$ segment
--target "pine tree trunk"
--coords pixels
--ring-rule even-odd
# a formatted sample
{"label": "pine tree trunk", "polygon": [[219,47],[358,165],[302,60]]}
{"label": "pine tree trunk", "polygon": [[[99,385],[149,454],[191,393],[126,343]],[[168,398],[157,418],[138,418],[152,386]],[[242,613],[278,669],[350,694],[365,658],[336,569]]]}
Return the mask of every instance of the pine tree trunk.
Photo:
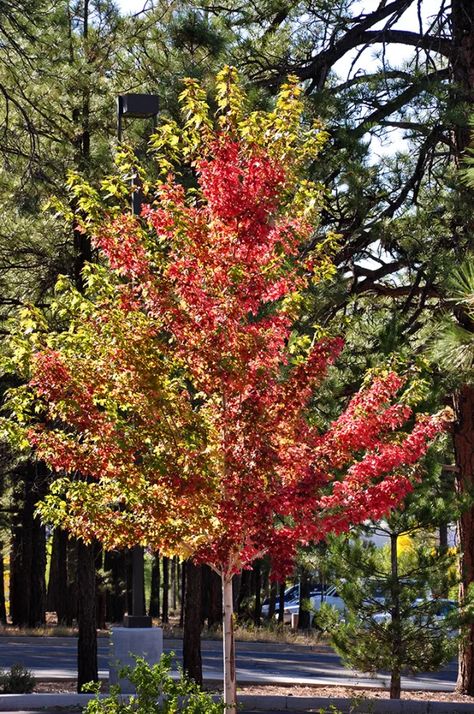
{"label": "pine tree trunk", "polygon": [[177,574],[179,567],[178,561],[177,557],[173,557],[171,563],[171,585],[172,605],[172,609],[174,614],[176,614],[177,609],[178,589]]}
{"label": "pine tree trunk", "polygon": [[126,554],[126,561],[125,565],[126,569],[126,613],[132,613],[133,609],[133,574],[132,553],[132,549],[127,549]]}
{"label": "pine tree trunk", "polygon": [[104,566],[104,552],[101,544],[97,541],[95,541],[94,546],[95,574],[96,606],[96,629],[106,630],[106,587],[103,574]]}
{"label": "pine tree trunk", "polygon": [[4,577],[5,573],[4,563],[3,548],[3,544],[4,543],[0,542],[0,623],[5,625],[7,621],[6,611],[5,590],[5,581]]}
{"label": "pine tree trunk", "polygon": [[162,615],[161,619],[163,624],[169,623],[169,558],[163,556],[162,563],[163,582],[162,605]]}
{"label": "pine tree trunk", "polygon": [[184,626],[184,606],[185,600],[186,578],[186,571],[185,562],[183,562],[181,568],[181,603],[180,616],[179,625],[182,629]]}
{"label": "pine tree trunk", "polygon": [[[454,407],[456,420],[454,426],[454,446],[456,463],[458,470],[456,474],[456,489],[460,495],[472,493],[474,485],[474,387],[464,385],[456,394],[454,400]],[[459,602],[464,604],[468,591],[469,585],[474,582],[474,505],[462,512],[459,520],[458,527],[460,546],[460,577]],[[460,644],[458,678],[456,687],[457,691],[474,697],[474,624],[467,624],[463,630],[463,637]]]}
{"label": "pine tree trunk", "polygon": [[279,608],[278,615],[278,623],[283,625],[284,621],[284,614],[285,598],[284,600],[285,594],[285,581],[282,581],[279,586],[279,590],[278,607]]}
{"label": "pine tree trunk", "polygon": [[45,624],[46,620],[46,584],[45,580],[46,566],[46,536],[45,527],[41,522],[39,517],[34,517],[32,524],[32,552],[30,578],[30,604],[28,616],[28,626],[32,628]]}
{"label": "pine tree trunk", "polygon": [[251,588],[252,584],[251,579],[251,570],[244,570],[243,572],[235,577],[238,586],[237,611],[239,618],[243,616],[247,617],[248,613],[247,607],[248,605],[248,601],[251,595]]}
{"label": "pine tree trunk", "polygon": [[78,541],[75,539],[68,539],[66,546],[67,550],[67,593],[66,616],[66,625],[71,626],[78,616],[78,550],[77,545]]}
{"label": "pine tree trunk", "polygon": [[96,602],[95,589],[95,548],[93,543],[88,545],[78,539],[77,544],[78,604],[78,672],[77,689],[79,693],[84,684],[91,681],[98,681],[96,615],[95,608]]}
{"label": "pine tree trunk", "polygon": [[311,588],[311,578],[306,568],[302,568],[301,572],[300,585],[299,615],[298,618],[298,629],[303,630],[307,630],[310,628],[311,620],[311,613],[308,607],[308,602],[310,598]]}
{"label": "pine tree trunk", "polygon": [[456,144],[460,154],[469,144],[471,140],[471,130],[469,126],[469,119],[472,113],[472,106],[474,99],[474,3],[470,0],[451,0],[452,51],[450,59],[453,77],[453,98],[457,110],[455,115],[458,123],[456,127]]}
{"label": "pine tree trunk", "polygon": [[59,528],[55,528],[52,540],[51,554],[48,585],[47,592],[47,610],[56,612],[58,624],[66,625],[67,619],[67,547],[68,537],[66,532]]}
{"label": "pine tree trunk", "polygon": [[27,537],[27,530],[21,527],[21,521],[13,523],[12,534],[12,538],[10,554],[10,615],[13,626],[23,627],[27,625],[29,617],[30,598],[29,575],[31,564],[31,548],[28,547],[29,541]]}
{"label": "pine tree trunk", "polygon": [[278,586],[277,582],[273,581],[272,580],[270,588],[269,604],[268,617],[269,621],[272,621],[276,610],[277,590]]}
{"label": "pine tree trunk", "polygon": [[392,656],[390,690],[390,699],[400,699],[401,693],[401,673],[402,643],[402,632],[400,608],[400,586],[398,574],[398,555],[397,550],[398,538],[398,534],[392,533],[390,537],[391,553],[391,596],[392,606],[391,610],[392,628]]}
{"label": "pine tree trunk", "polygon": [[259,627],[261,624],[261,589],[262,585],[261,568],[261,560],[256,560],[253,567],[254,578],[255,596],[255,600],[253,618],[255,626]]}
{"label": "pine tree trunk", "polygon": [[201,596],[202,592],[201,583],[202,579],[201,566],[194,565],[191,560],[187,560],[185,565],[186,569],[186,586],[184,608],[183,649],[183,666],[184,670],[197,684],[202,685],[201,631]]}
{"label": "pine tree trunk", "polygon": [[44,496],[46,491],[46,470],[39,464],[24,461],[15,474],[16,481],[13,499],[16,509],[12,523],[12,537],[10,559],[10,612],[13,625],[33,627],[44,623],[46,603],[45,592],[45,577],[46,555],[45,530],[40,521],[34,514],[36,502]]}
{"label": "pine tree trunk", "polygon": [[126,609],[126,554],[124,550],[113,550],[105,553],[104,560],[104,569],[108,572],[110,572],[111,586],[107,591],[106,598],[106,621],[114,623],[122,622]]}
{"label": "pine tree trunk", "polygon": [[209,590],[208,603],[207,622],[208,628],[212,628],[222,623],[222,614],[223,610],[221,577],[213,569],[209,569]]}
{"label": "pine tree trunk", "polygon": [[149,611],[149,616],[157,618],[160,613],[160,556],[158,550],[154,556],[152,565],[151,578],[150,600]]}
{"label": "pine tree trunk", "polygon": [[236,703],[236,694],[237,690],[236,681],[236,668],[235,647],[233,625],[233,602],[232,577],[223,573],[222,578],[223,606],[223,643],[224,665],[224,701],[227,714],[236,714],[237,710]]}

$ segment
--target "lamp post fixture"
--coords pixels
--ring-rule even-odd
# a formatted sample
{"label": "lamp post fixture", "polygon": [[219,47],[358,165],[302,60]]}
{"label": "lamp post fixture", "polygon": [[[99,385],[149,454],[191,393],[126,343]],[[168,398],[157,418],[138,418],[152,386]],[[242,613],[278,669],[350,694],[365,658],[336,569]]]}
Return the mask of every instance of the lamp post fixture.
{"label": "lamp post fixture", "polygon": [[[124,626],[131,628],[152,627],[152,618],[146,615],[144,607],[144,547],[135,545],[131,550],[132,556],[132,612],[124,615]],[[122,140],[123,128],[123,119],[152,119],[153,130],[156,125],[156,119],[159,109],[159,99],[157,95],[147,94],[125,94],[117,97],[117,137],[120,144]],[[140,213],[142,198],[139,181],[134,177],[131,184],[132,211],[136,216]]]}

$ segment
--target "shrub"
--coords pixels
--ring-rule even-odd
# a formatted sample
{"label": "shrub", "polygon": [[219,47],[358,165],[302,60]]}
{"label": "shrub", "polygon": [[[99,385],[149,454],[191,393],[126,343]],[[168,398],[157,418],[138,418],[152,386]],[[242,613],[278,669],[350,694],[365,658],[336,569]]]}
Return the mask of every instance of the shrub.
{"label": "shrub", "polygon": [[13,664],[9,671],[0,670],[0,687],[3,693],[8,694],[17,694],[30,693],[33,691],[36,680],[32,673],[22,665],[18,664]]}
{"label": "shrub", "polygon": [[134,686],[137,694],[122,698],[120,686],[112,686],[108,697],[100,699],[98,693],[98,685],[94,683],[83,688],[96,693],[96,698],[88,702],[84,714],[171,714],[182,712],[186,714],[220,714],[226,710],[222,701],[214,702],[210,694],[202,691],[198,685],[180,670],[178,679],[174,681],[171,672],[173,653],[162,655],[159,664],[149,665],[143,658],[137,657],[135,667],[125,667],[120,672],[120,677],[128,679]]}

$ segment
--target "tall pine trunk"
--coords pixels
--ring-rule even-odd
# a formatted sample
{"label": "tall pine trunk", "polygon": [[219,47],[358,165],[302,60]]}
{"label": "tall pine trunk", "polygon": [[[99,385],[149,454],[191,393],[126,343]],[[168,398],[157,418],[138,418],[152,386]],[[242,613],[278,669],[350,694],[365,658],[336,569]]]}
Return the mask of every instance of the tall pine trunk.
{"label": "tall pine trunk", "polygon": [[402,632],[402,628],[400,608],[400,584],[398,574],[398,554],[397,550],[398,538],[398,533],[392,533],[390,537],[391,569],[391,596],[392,606],[391,610],[392,638],[392,654],[393,654],[391,667],[390,696],[391,699],[400,699],[401,693],[401,662],[403,654]]}
{"label": "tall pine trunk", "polygon": [[162,615],[161,619],[163,624],[169,623],[169,557],[163,557],[162,562],[163,587],[162,596]]}
{"label": "tall pine trunk", "polygon": [[[460,495],[466,495],[472,492],[474,485],[474,386],[465,385],[455,394],[454,405],[456,420],[454,426],[454,446],[457,469],[456,476],[456,489]],[[469,586],[474,580],[474,506],[471,506],[461,514],[458,524],[458,529],[460,545],[460,585],[459,596],[461,605],[465,600]],[[463,636],[460,644],[458,678],[456,687],[459,692],[474,696],[474,624],[468,624],[463,629]]]}
{"label": "tall pine trunk", "polygon": [[5,574],[4,561],[3,548],[3,544],[4,543],[0,542],[0,623],[5,625],[7,621],[6,611],[5,590],[5,580],[4,578]]}
{"label": "tall pine trunk", "polygon": [[68,609],[67,604],[68,600],[67,553],[67,547],[68,537],[66,532],[59,528],[55,528],[52,539],[51,553],[47,594],[47,610],[56,612],[58,624],[66,625],[68,618]]}
{"label": "tall pine trunk", "polygon": [[77,540],[78,603],[78,668],[77,691],[80,692],[84,684],[91,681],[98,681],[96,616],[95,551],[94,543],[86,544],[81,540]]}
{"label": "tall pine trunk", "polygon": [[194,565],[191,560],[187,560],[185,565],[186,571],[186,586],[184,604],[183,652],[183,666],[184,670],[197,684],[202,685],[201,631],[201,613],[202,579],[201,566]]}
{"label": "tall pine trunk", "polygon": [[158,551],[154,554],[151,573],[151,587],[150,591],[149,616],[152,617],[158,618],[160,613],[160,556]]}
{"label": "tall pine trunk", "polygon": [[[471,115],[474,98],[474,3],[470,0],[452,0],[451,7],[452,45],[450,60],[453,81],[452,102],[456,107],[455,115],[457,124],[454,128],[457,164],[461,166],[465,155],[465,150],[471,140],[471,132],[468,120]],[[459,493],[468,493],[473,484],[474,462],[474,422],[473,418],[474,398],[474,388],[465,383],[454,396],[453,403],[455,415],[454,440],[456,470],[456,488]],[[458,526],[461,555],[460,567],[461,577],[459,596],[462,605],[470,584],[474,582],[474,507],[470,507],[461,517]],[[459,190],[457,215],[453,218],[453,245],[459,254],[467,247],[472,257],[474,223],[471,212],[465,208],[472,204],[472,194],[460,186]],[[474,696],[474,626],[468,625],[460,644],[458,677],[456,688],[461,693]],[[472,332],[473,328],[471,324],[466,327]]]}

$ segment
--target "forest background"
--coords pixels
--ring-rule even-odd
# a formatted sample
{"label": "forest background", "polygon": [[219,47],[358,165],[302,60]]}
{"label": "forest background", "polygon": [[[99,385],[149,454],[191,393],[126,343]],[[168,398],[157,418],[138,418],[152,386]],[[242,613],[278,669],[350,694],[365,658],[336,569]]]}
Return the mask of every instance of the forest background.
{"label": "forest background", "polygon": [[[474,324],[469,310],[474,284],[469,266],[459,275],[459,265],[470,265],[472,245],[472,196],[460,173],[470,140],[469,120],[474,90],[474,9],[469,1],[396,0],[367,3],[340,0],[236,2],[160,2],[141,4],[125,17],[109,0],[3,2],[0,17],[0,188],[0,329],[7,337],[10,319],[24,302],[47,306],[58,274],[70,274],[80,286],[83,262],[95,259],[89,243],[73,222],[62,222],[45,206],[52,195],[68,201],[67,172],[73,170],[97,180],[110,170],[116,140],[115,97],[125,92],[149,92],[159,94],[162,114],[176,116],[182,77],[192,75],[211,86],[216,72],[225,63],[235,64],[251,89],[254,106],[268,107],[280,82],[291,72],[302,80],[308,101],[326,124],[330,137],[324,156],[309,176],[324,185],[327,206],[313,241],[320,242],[329,230],[341,236],[333,259],[338,273],[309,294],[300,333],[308,335],[314,323],[346,337],[346,348],[319,413],[328,422],[360,385],[367,370],[384,365],[415,366],[418,384],[425,384],[422,398],[431,410],[451,403],[455,413],[453,437],[428,470],[427,488],[421,496],[445,548],[447,523],[459,517],[461,560],[461,601],[474,577],[474,538],[471,499],[474,474],[474,391],[471,384]],[[20,458],[7,447],[2,450],[3,538],[10,565],[10,616],[17,626],[41,625],[47,609],[57,611],[59,621],[70,622],[75,616],[88,635],[84,641],[84,679],[92,679],[89,667],[96,619],[91,592],[102,578],[101,618],[120,620],[127,601],[120,584],[126,579],[126,556],[72,543],[58,530],[50,540],[49,588],[45,588],[47,530],[34,515],[34,505],[46,492],[51,477],[40,465]],[[469,636],[462,650],[459,688],[474,695],[474,647]],[[150,127],[138,121],[127,126],[127,140],[144,156]],[[166,601],[157,605],[156,580],[160,562],[165,583],[174,564],[156,561],[153,613],[168,617]],[[465,509],[460,515],[446,495],[455,490],[463,496]],[[189,566],[188,583],[199,589],[199,575]],[[252,577],[265,578],[266,564],[262,563]]]}

